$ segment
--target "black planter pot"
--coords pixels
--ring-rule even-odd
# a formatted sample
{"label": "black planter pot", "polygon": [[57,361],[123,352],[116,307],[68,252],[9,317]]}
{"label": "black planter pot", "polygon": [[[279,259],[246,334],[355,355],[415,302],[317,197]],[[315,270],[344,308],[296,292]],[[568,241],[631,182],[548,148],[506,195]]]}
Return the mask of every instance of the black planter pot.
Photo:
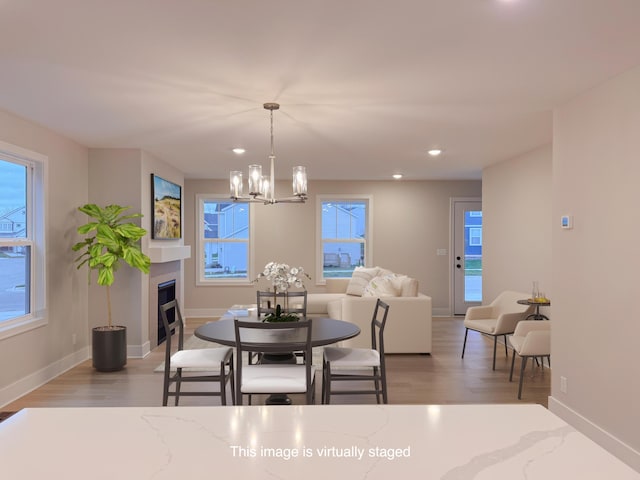
{"label": "black planter pot", "polygon": [[93,366],[97,371],[109,372],[121,370],[126,365],[127,355],[126,327],[122,326],[115,326],[111,327],[95,327],[92,331],[92,350]]}

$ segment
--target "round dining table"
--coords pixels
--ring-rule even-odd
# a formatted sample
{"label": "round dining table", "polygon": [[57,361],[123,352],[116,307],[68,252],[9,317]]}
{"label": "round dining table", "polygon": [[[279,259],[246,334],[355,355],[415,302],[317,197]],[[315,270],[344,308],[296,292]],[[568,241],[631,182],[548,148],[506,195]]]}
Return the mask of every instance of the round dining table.
{"label": "round dining table", "polygon": [[[312,318],[312,328],[311,337],[312,348],[331,344],[357,336],[360,332],[360,328],[351,322],[322,317]],[[234,318],[222,318],[208,323],[196,328],[194,335],[200,339],[230,346],[236,346]],[[282,332],[283,341],[291,340],[286,332],[279,330],[273,330],[267,331],[255,330],[251,333],[253,341],[260,341],[259,335],[269,335],[269,341],[274,341],[274,336]],[[266,401],[267,405],[291,405],[291,400],[286,394],[271,394]],[[257,316],[242,317],[242,321],[258,321]],[[285,356],[288,363],[291,359],[295,362],[295,355]],[[273,360],[278,355],[269,355]]]}
{"label": "round dining table", "polygon": [[[360,328],[351,322],[322,317],[312,318],[312,337],[311,342],[313,347],[328,345],[337,342],[355,337],[360,333]],[[224,345],[231,346],[236,346],[234,320],[230,318],[224,318],[219,320],[207,323],[196,328],[194,335],[203,340],[214,342]],[[256,317],[248,317],[241,320],[249,320],[254,319],[258,321]],[[272,337],[276,331],[272,331],[268,333]]]}

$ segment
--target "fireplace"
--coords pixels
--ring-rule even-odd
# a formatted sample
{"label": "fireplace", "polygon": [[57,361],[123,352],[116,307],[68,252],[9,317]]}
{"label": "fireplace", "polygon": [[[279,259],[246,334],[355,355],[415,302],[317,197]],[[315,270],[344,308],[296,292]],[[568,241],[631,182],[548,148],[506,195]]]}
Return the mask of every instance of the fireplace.
{"label": "fireplace", "polygon": [[[157,310],[158,314],[157,329],[157,344],[159,345],[167,338],[167,333],[165,330],[160,311],[160,306],[175,299],[176,297],[176,279],[157,284],[157,291],[158,306]],[[168,322],[171,323],[175,320],[175,310],[173,309],[167,311]]]}

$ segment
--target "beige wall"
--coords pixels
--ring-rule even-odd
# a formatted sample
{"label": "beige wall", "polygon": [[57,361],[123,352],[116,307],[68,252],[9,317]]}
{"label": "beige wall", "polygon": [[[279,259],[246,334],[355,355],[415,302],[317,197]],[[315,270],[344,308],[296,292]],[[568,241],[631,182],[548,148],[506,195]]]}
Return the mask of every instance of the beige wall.
{"label": "beige wall", "polygon": [[502,290],[515,290],[530,293],[533,280],[538,281],[540,288],[549,297],[553,297],[551,273],[552,269],[551,254],[552,200],[551,190],[552,182],[552,146],[546,146],[514,159],[496,164],[483,170],[482,183],[483,217],[483,298],[485,303],[491,302]]}
{"label": "beige wall", "polygon": [[[75,229],[83,215],[76,211],[77,206],[84,204],[88,198],[88,149],[48,130],[0,110],[0,140],[39,153],[48,157],[48,176],[46,200],[47,218],[46,222],[47,264],[47,325],[0,341],[0,377],[0,405],[4,404],[74,365],[80,359],[86,358],[89,339],[87,325],[88,310],[86,273],[77,271],[73,263],[75,256],[70,248],[77,240]],[[71,340],[74,334],[78,337],[75,346]]]}
{"label": "beige wall", "polygon": [[[306,283],[309,291],[321,291],[324,287],[315,284],[316,266],[316,194],[365,194],[373,196],[373,264],[416,277],[420,284],[420,290],[433,298],[434,312],[449,310],[449,262],[447,256],[436,256],[436,249],[449,247],[450,198],[479,196],[481,192],[481,181],[447,181],[355,182],[311,181],[309,185],[310,200],[304,205],[283,204],[274,206],[255,205],[255,266],[259,269],[272,260],[303,266],[314,279]],[[185,262],[185,306],[193,313],[225,308],[234,303],[255,303],[255,286],[217,287],[196,285],[195,261],[197,257],[195,237],[196,193],[228,193],[228,181],[185,180],[185,243],[193,246],[192,258]],[[288,194],[291,184],[283,182],[277,185],[277,192]]]}
{"label": "beige wall", "polygon": [[[143,251],[148,252],[149,247],[164,248],[182,244],[183,240],[160,241],[151,239],[152,218],[151,183],[151,173],[156,174],[179,185],[183,185],[183,174],[165,162],[146,152],[136,149],[90,149],[89,154],[90,161],[89,180],[91,201],[100,204],[116,203],[125,206],[132,206],[130,213],[142,213],[144,217],[135,221],[149,232],[143,239],[141,243]],[[134,357],[145,356],[150,350],[150,326],[155,320],[156,313],[149,305],[149,277],[123,264],[116,274],[116,281],[112,287],[113,323],[127,325],[128,355]],[[106,321],[106,304],[105,289],[93,284],[90,290],[90,305],[97,306],[92,311],[90,326],[104,325]],[[179,264],[177,268],[178,285],[181,285]]]}
{"label": "beige wall", "polygon": [[[554,122],[553,201],[553,318],[552,341],[553,367],[551,409],[598,437],[602,444],[613,443],[613,448],[640,470],[640,364],[637,360],[640,325],[638,299],[640,260],[637,249],[640,230],[638,219],[638,193],[640,138],[640,68],[636,68],[588,92],[555,111]],[[573,230],[561,230],[558,225],[560,215],[574,215]],[[567,378],[567,393],[560,391],[560,377]]]}

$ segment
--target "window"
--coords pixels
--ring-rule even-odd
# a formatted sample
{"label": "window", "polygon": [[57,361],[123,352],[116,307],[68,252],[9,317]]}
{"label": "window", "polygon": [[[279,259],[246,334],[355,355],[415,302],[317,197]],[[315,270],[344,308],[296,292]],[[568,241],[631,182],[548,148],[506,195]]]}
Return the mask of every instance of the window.
{"label": "window", "polygon": [[210,195],[198,195],[199,222],[198,249],[199,254],[198,271],[198,283],[202,284],[217,283],[247,283],[250,278],[251,253],[250,242],[250,204],[234,203],[227,198]]}
{"label": "window", "polygon": [[0,338],[13,335],[45,323],[44,308],[45,291],[44,256],[44,168],[46,157],[0,141]]}
{"label": "window", "polygon": [[469,246],[482,246],[482,228],[480,227],[471,227],[473,228],[469,228]]}
{"label": "window", "polygon": [[319,241],[318,261],[319,265],[318,272],[323,272],[318,280],[321,284],[326,278],[345,277],[350,277],[355,267],[371,264],[371,223],[369,217],[371,210],[372,199],[367,196],[346,196],[338,197],[318,196],[318,203]]}

